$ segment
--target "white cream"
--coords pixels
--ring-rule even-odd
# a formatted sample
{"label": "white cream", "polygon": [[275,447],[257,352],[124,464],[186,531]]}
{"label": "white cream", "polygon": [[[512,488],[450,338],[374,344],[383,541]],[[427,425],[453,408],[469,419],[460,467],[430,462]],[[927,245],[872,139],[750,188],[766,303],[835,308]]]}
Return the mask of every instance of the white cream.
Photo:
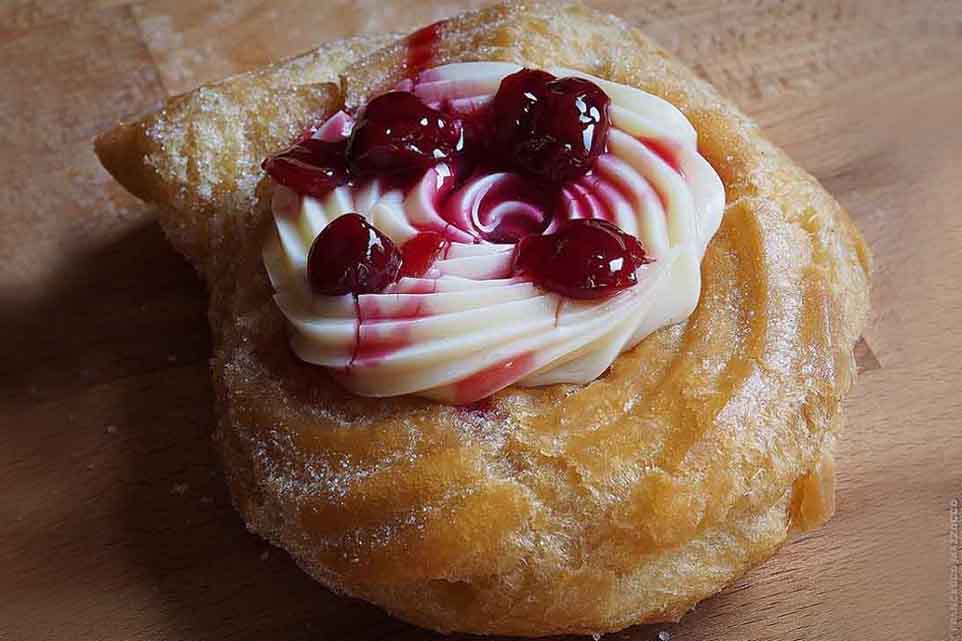
{"label": "white cream", "polygon": [[[497,200],[498,189],[516,179],[510,174],[479,175],[456,187],[449,167],[441,164],[426,172],[422,181],[406,194],[376,179],[359,187],[341,186],[322,199],[302,197],[278,185],[272,202],[276,228],[264,247],[264,259],[280,308],[291,323],[291,346],[302,360],[333,369],[343,386],[359,395],[377,397],[413,394],[452,403],[474,402],[510,384],[537,386],[558,383],[587,383],[599,376],[619,355],[659,328],[685,319],[695,308],[700,292],[700,263],[707,245],[718,228],[724,207],[724,188],[716,172],[698,152],[696,132],[681,112],[657,96],[569,69],[551,69],[554,76],[583,76],[600,86],[611,98],[608,148],[591,173],[565,188],[562,209],[545,233],[553,231],[559,220],[605,214],[622,229],[638,237],[654,262],[638,269],[638,284],[604,300],[572,301],[510,275],[513,246],[486,242],[479,235],[503,216],[527,216],[537,209],[536,194],[513,200]],[[311,294],[306,278],[306,258],[314,237],[335,217],[357,211],[400,246],[421,231],[439,231],[456,241],[423,278],[403,278],[380,294],[328,297]],[[454,109],[471,110],[490,102],[503,77],[521,68],[511,63],[461,63],[425,70],[411,85],[413,92],[432,107],[444,100]],[[349,130],[341,113],[322,135],[345,136]],[[669,148],[680,173],[656,151]]]}

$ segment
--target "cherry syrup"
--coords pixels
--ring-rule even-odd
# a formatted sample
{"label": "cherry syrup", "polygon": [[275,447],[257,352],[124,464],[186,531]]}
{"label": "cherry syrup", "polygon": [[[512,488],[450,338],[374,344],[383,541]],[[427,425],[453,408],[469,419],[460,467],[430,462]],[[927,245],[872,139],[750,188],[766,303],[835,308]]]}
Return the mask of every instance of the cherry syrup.
{"label": "cherry syrup", "polygon": [[406,48],[405,65],[410,76],[432,66],[436,45],[440,38],[441,29],[446,21],[442,20],[426,26],[410,35],[406,41]]}
{"label": "cherry syrup", "polygon": [[661,158],[672,170],[681,175],[685,176],[680,164],[677,150],[672,145],[658,140],[648,138],[640,140],[647,148]]}
{"label": "cherry syrup", "polygon": [[404,277],[420,277],[427,273],[436,260],[443,257],[452,244],[440,234],[432,231],[422,232],[401,246],[402,264],[400,275]]}

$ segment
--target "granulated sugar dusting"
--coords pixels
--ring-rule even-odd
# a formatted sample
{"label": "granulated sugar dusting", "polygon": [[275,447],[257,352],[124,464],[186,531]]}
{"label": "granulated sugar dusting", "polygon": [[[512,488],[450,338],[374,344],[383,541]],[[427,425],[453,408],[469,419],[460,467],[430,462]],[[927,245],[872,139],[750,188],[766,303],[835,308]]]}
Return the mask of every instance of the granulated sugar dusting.
{"label": "granulated sugar dusting", "polygon": [[509,633],[602,632],[650,618],[673,619],[776,550],[793,526],[811,526],[831,513],[825,502],[799,520],[799,486],[811,497],[830,490],[831,454],[841,397],[851,383],[852,361],[845,348],[854,341],[866,310],[864,249],[838,205],[757,133],[757,127],[648,39],[619,20],[577,5],[532,2],[501,6],[433,25],[430,58],[438,63],[506,59],[532,68],[571,66],[670,100],[699,130],[699,149],[725,182],[729,199],[722,226],[704,255],[701,302],[688,321],[651,335],[615,360],[607,374],[589,384],[504,390],[478,406],[456,408],[407,397],[364,399],[345,393],[327,372],[295,359],[288,348],[286,330],[259,255],[270,183],[263,180],[258,163],[343,99],[340,86],[316,84],[346,73],[349,108],[408,73],[407,42],[341,43],[313,56],[218,84],[168,104],[165,111],[113,134],[100,147],[106,164],[131,190],[166,206],[161,221],[175,245],[203,271],[212,294],[210,316],[216,349],[212,366],[219,422],[218,439],[234,500],[251,528],[290,552],[304,568],[328,586],[366,599],[433,628]]}

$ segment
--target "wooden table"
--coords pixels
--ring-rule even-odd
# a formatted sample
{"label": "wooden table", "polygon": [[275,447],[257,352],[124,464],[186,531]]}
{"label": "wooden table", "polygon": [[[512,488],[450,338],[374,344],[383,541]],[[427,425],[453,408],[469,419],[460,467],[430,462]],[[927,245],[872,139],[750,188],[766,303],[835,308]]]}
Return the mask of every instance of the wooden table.
{"label": "wooden table", "polygon": [[[302,574],[285,554],[246,532],[230,505],[208,446],[211,412],[204,292],[198,279],[165,242],[150,210],[111,181],[92,154],[92,136],[174,93],[353,32],[409,29],[476,3],[391,0],[274,1],[152,0],[7,0],[0,5],[0,586],[0,639],[427,639],[432,635],[391,619],[372,606],[333,596]],[[951,524],[962,490],[962,12],[959,0],[838,2],[612,0],[598,3],[642,25],[757,118],[769,135],[819,178],[849,208],[877,254],[872,317],[857,350],[863,374],[847,404],[849,421],[841,452],[837,517],[826,527],[786,546],[778,557],[698,608],[679,625],[634,628],[614,637],[636,641],[670,633],[675,641],[757,639],[955,641],[958,637],[958,527]]]}

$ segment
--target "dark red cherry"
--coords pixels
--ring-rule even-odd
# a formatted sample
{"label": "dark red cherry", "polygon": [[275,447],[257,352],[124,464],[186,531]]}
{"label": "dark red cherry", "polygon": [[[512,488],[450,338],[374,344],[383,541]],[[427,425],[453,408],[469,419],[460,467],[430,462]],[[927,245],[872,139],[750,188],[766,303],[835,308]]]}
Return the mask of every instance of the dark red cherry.
{"label": "dark red cherry", "polygon": [[639,241],[610,222],[596,219],[580,219],[567,222],[557,233],[528,236],[517,245],[514,260],[513,273],[526,276],[542,288],[576,299],[594,299],[610,296],[637,283],[636,270],[642,265],[651,262]]}
{"label": "dark red cherry", "polygon": [[427,231],[418,234],[406,242],[401,246],[402,264],[400,276],[421,277],[426,273],[437,259],[441,257],[445,250],[450,246],[450,242],[437,232]]}
{"label": "dark red cherry", "polygon": [[608,111],[611,99],[600,87],[585,78],[565,77],[548,83],[543,110],[540,114],[540,125],[546,141],[554,141],[556,148],[542,147],[538,157],[546,162],[545,172],[548,177],[558,181],[571,180],[584,174],[590,169],[595,159],[604,151],[610,126]]}
{"label": "dark red cherry", "polygon": [[264,160],[262,167],[275,181],[301,194],[322,197],[331,190],[349,181],[345,157],[346,142],[326,142],[310,138],[305,138],[279,153]]}
{"label": "dark red cherry", "polygon": [[536,110],[545,97],[547,84],[557,78],[553,74],[540,70],[524,68],[503,78],[496,94],[491,108],[495,125],[495,140],[500,149],[508,151],[518,142],[520,137],[527,137],[535,126]]}
{"label": "dark red cherry", "polygon": [[413,94],[405,92],[391,92],[377,97],[370,101],[359,115],[348,144],[347,151],[349,168],[358,175],[368,175],[378,173],[390,173],[429,168],[440,161],[449,159],[464,147],[461,122],[427,106]]}
{"label": "dark red cherry", "polygon": [[337,218],[328,224],[315,239],[310,250],[307,263],[307,277],[313,292],[323,295],[364,294],[380,292],[397,280],[401,264],[401,255],[392,241],[369,223],[360,214],[348,213]]}
{"label": "dark red cherry", "polygon": [[498,122],[498,145],[517,168],[556,183],[571,181],[587,173],[595,160],[604,150],[610,123],[608,113],[610,99],[602,89],[590,81],[574,77],[555,79],[550,74],[526,69],[504,78],[494,101],[495,118]]}

